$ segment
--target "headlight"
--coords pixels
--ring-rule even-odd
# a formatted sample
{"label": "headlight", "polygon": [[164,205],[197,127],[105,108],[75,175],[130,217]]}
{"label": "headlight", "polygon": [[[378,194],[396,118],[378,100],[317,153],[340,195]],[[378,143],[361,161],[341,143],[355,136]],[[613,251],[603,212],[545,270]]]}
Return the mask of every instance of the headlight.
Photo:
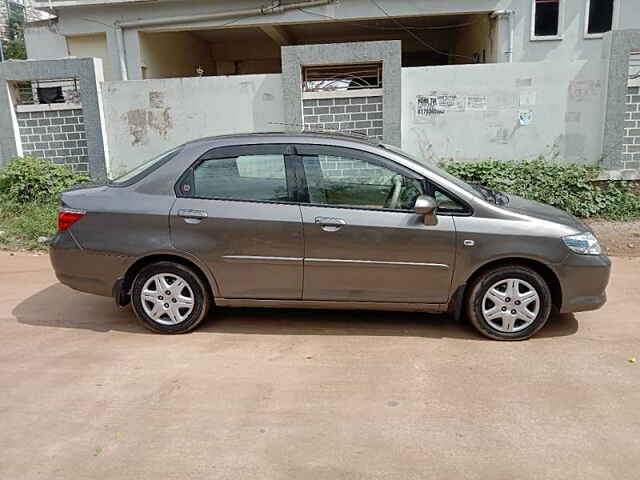
{"label": "headlight", "polygon": [[602,250],[596,237],[589,232],[563,237],[563,240],[567,247],[574,252],[579,254],[594,255],[601,255]]}

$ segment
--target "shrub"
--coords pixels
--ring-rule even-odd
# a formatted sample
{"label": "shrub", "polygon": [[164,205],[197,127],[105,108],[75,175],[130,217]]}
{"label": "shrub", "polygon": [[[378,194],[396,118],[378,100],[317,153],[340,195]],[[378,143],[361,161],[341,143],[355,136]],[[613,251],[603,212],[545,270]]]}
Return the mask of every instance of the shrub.
{"label": "shrub", "polygon": [[19,204],[11,201],[1,201],[0,206],[0,248],[17,249],[15,248],[41,249],[45,246],[37,241],[39,237],[53,235],[56,230],[58,207],[57,202]]}
{"label": "shrub", "polygon": [[492,189],[514,194],[551,205],[581,217],[603,217],[620,220],[640,217],[640,197],[632,192],[627,183],[618,181],[594,182],[599,171],[598,167],[585,165],[556,163],[541,159],[506,162],[491,160],[470,163],[449,161],[440,163],[448,172],[469,182],[481,184]]}
{"label": "shrub", "polygon": [[88,177],[74,173],[69,166],[54,164],[45,159],[32,157],[19,157],[11,160],[8,164],[0,173],[0,195],[7,200],[23,204],[33,202],[47,202],[56,199],[60,192],[74,185],[89,181]]}

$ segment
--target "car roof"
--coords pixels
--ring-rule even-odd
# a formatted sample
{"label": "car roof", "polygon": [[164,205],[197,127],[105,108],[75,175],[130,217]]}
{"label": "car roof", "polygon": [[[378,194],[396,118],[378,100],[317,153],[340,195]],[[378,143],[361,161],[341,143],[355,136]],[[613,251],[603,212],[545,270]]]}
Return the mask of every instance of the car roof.
{"label": "car roof", "polygon": [[278,132],[258,132],[240,133],[221,135],[202,138],[188,142],[184,145],[194,145],[204,143],[210,143],[228,140],[234,140],[239,142],[248,141],[254,142],[258,138],[270,142],[276,142],[280,141],[293,142],[300,140],[307,143],[309,139],[318,140],[330,145],[333,141],[340,142],[347,142],[369,146],[381,146],[380,140],[370,138],[360,134],[347,132],[319,131],[280,131]]}

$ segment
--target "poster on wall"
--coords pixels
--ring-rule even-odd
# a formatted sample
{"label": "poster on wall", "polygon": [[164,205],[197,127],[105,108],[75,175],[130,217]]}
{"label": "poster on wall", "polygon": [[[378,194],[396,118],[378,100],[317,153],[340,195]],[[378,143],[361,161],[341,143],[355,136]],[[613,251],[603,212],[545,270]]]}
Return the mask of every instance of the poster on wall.
{"label": "poster on wall", "polygon": [[536,91],[530,90],[522,90],[519,95],[519,104],[521,107],[530,106],[536,106]]}
{"label": "poster on wall", "polygon": [[458,112],[465,110],[465,97],[454,94],[446,93],[438,93],[437,96],[437,102],[438,106],[442,107],[446,111]]}
{"label": "poster on wall", "polygon": [[433,115],[444,114],[445,110],[443,107],[439,106],[437,100],[437,96],[433,95],[429,96],[418,95],[416,98],[416,114],[418,118],[425,117]]}
{"label": "poster on wall", "polygon": [[471,95],[467,97],[466,107],[468,111],[469,110],[482,111],[487,110],[488,100],[488,96]]}
{"label": "poster on wall", "polygon": [[519,112],[519,124],[522,126],[526,126],[531,124],[533,120],[533,112],[530,110],[522,110],[520,111]]}

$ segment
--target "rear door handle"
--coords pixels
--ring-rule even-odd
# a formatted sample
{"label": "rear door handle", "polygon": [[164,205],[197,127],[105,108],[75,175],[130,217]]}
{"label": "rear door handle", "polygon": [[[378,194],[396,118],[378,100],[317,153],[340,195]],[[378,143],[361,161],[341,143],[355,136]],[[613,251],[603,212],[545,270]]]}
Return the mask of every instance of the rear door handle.
{"label": "rear door handle", "polygon": [[315,223],[319,225],[324,231],[332,232],[338,230],[345,225],[346,225],[346,221],[342,219],[333,217],[315,217]]}
{"label": "rear door handle", "polygon": [[208,216],[207,212],[203,210],[185,209],[179,209],[178,212],[178,216],[185,218],[185,220],[202,220]]}

